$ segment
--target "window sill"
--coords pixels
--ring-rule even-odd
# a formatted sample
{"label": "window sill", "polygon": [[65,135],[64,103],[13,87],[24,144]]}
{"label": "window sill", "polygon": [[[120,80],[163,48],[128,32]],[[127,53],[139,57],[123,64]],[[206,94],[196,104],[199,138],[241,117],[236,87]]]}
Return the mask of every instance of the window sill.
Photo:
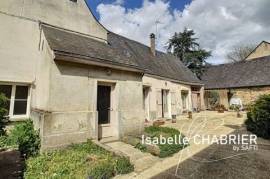
{"label": "window sill", "polygon": [[98,126],[103,127],[110,127],[112,125],[110,124],[101,124]]}
{"label": "window sill", "polygon": [[28,117],[30,116],[24,115],[16,115],[18,116],[13,116],[9,117],[9,120],[13,122],[24,121],[30,118]]}

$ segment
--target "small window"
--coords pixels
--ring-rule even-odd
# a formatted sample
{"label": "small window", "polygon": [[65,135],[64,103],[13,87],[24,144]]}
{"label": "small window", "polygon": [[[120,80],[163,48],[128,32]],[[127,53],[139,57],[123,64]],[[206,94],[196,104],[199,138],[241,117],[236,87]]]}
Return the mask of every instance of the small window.
{"label": "small window", "polygon": [[8,98],[7,105],[6,104],[5,108],[8,112],[9,114],[10,106],[10,102],[12,90],[12,85],[0,85],[0,93],[2,93]]}
{"label": "small window", "polygon": [[75,3],[77,3],[77,0],[69,0]]}
{"label": "small window", "polygon": [[16,86],[15,100],[14,103],[14,115],[26,115],[27,111],[27,107],[28,91],[28,87],[26,86]]}
{"label": "small window", "polygon": [[8,103],[6,107],[7,111],[8,109],[9,115],[10,117],[19,116],[26,116],[28,113],[27,108],[28,110],[28,105],[29,99],[28,101],[29,92],[29,88],[28,86],[16,85],[0,85],[0,93],[3,93],[8,99]]}

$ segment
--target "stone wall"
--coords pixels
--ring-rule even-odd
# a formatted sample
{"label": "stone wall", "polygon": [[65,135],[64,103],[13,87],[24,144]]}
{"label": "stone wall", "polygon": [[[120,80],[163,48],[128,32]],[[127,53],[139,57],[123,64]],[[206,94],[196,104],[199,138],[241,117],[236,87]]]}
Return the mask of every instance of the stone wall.
{"label": "stone wall", "polygon": [[270,94],[270,87],[253,87],[251,88],[236,89],[232,89],[231,92],[235,94],[234,95],[242,99],[242,101],[243,105],[247,105],[254,101],[261,95],[266,94]]}
{"label": "stone wall", "polygon": [[[228,94],[229,92],[233,94],[233,97],[238,97],[242,100],[242,104],[245,106],[248,105],[257,99],[260,95],[269,94],[270,94],[270,87],[249,87],[251,88],[246,88],[230,89],[210,90],[206,90],[209,91],[215,91],[218,93],[219,97],[219,103],[223,105],[228,109],[229,107],[229,98]],[[208,95],[206,95],[205,98],[205,102],[206,104],[208,109],[210,109],[211,108],[208,103]]]}

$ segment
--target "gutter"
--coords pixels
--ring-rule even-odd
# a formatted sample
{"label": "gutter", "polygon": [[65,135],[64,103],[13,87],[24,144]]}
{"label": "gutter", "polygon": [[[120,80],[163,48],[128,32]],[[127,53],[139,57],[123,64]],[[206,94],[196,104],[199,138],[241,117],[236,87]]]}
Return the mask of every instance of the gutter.
{"label": "gutter", "polygon": [[217,90],[232,89],[237,89],[252,88],[265,87],[269,87],[270,85],[270,84],[268,85],[259,85],[249,86],[245,86],[231,87],[227,87],[213,88],[205,88],[205,90]]}
{"label": "gutter", "polygon": [[160,79],[169,81],[182,84],[186,85],[197,86],[204,86],[204,84],[200,83],[196,83],[183,81],[171,78],[161,76],[147,73],[146,74],[145,76],[153,77],[154,78],[158,78]]}
{"label": "gutter", "polygon": [[79,55],[75,54],[68,53],[55,50],[54,49],[55,56],[55,60],[77,63],[81,64],[98,66],[102,67],[106,67],[119,70],[135,72],[140,73],[144,73],[144,70],[143,70],[136,66],[132,65],[128,65],[120,63],[113,62],[106,60],[106,63],[104,63],[105,60],[92,57]]}
{"label": "gutter", "polygon": [[[186,85],[197,86],[204,86],[204,84],[200,83],[196,83],[183,81],[171,78],[161,76],[152,74],[146,72],[146,70],[134,65],[131,65],[114,62],[104,59],[99,59],[95,57],[86,56],[70,53],[65,52],[57,50],[53,50],[55,54],[55,60],[70,62],[82,64],[91,65],[97,66],[106,67],[119,70],[128,71],[132,72],[143,73],[144,75],[169,81]],[[106,61],[106,63],[103,62]]]}

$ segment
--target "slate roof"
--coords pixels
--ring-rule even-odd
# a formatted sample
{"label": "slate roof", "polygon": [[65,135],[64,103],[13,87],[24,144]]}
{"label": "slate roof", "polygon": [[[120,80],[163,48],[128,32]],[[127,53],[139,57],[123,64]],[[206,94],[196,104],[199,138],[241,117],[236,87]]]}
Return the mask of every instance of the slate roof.
{"label": "slate roof", "polygon": [[121,50],[123,53],[127,53],[134,57],[134,59],[139,66],[144,68],[146,74],[155,75],[172,79],[184,82],[195,83],[201,83],[201,81],[186,67],[184,65],[179,59],[172,55],[157,51],[154,57],[151,52],[149,47],[142,44],[111,32],[108,35],[108,40],[114,50]]}
{"label": "slate roof", "polygon": [[202,81],[205,85],[205,89],[221,89],[236,88],[249,87],[266,86],[270,86],[270,56],[262,57],[254,59],[250,61],[242,61],[240,62],[209,67],[202,77]]}
{"label": "slate roof", "polygon": [[69,31],[51,26],[50,25],[42,24],[41,26],[44,32],[46,38],[51,48],[55,53],[57,58],[57,54],[64,54],[73,57],[80,58],[87,61],[92,60],[104,63],[107,63],[119,66],[123,66],[138,69],[147,74],[154,75],[166,78],[180,82],[186,84],[202,85],[201,81],[173,55],[167,54],[161,52],[157,52],[156,56],[153,56],[150,50],[150,48],[140,43],[126,38],[111,32],[108,33],[108,44],[95,40],[85,35]]}
{"label": "slate roof", "polygon": [[61,53],[62,54],[67,54],[74,57],[93,60],[93,58],[99,61],[105,62],[112,64],[119,65],[128,66],[136,68],[140,68],[133,59],[129,58],[121,53],[111,48],[108,44],[92,39],[85,35],[67,31],[63,29],[60,29],[46,25],[42,25],[43,31],[51,49],[57,54]]}

